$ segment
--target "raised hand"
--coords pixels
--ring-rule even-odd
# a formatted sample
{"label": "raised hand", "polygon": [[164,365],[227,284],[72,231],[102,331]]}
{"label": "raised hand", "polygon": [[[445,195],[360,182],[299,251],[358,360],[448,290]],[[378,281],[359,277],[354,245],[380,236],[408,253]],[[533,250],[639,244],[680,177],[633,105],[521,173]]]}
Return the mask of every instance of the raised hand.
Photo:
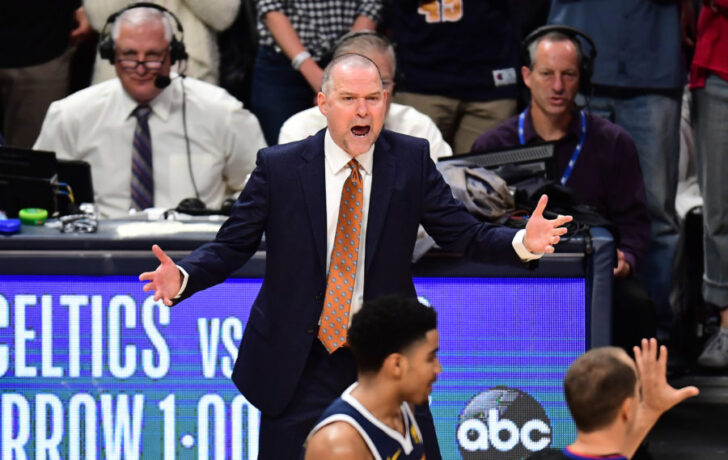
{"label": "raised hand", "polygon": [[546,219],[542,216],[549,198],[544,194],[540,198],[538,204],[528,220],[526,227],[526,232],[523,241],[524,246],[532,253],[554,253],[554,247],[560,240],[560,236],[566,233],[567,229],[562,226],[572,220],[572,216],[559,216],[555,219],[551,220]]}
{"label": "raised hand", "polygon": [[160,264],[155,271],[142,273],[139,277],[139,281],[151,281],[143,286],[144,292],[154,291],[154,301],[161,299],[166,306],[172,306],[172,300],[180,290],[182,281],[182,276],[179,270],[172,260],[156,243],[151,249],[160,262]]}
{"label": "raised hand", "polygon": [[641,347],[634,346],[635,360],[639,375],[642,391],[641,409],[648,412],[656,419],[663,413],[679,403],[690,397],[698,395],[699,391],[696,387],[692,386],[676,389],[669,384],[666,379],[667,359],[667,349],[664,345],[659,347],[659,357],[658,353],[658,347],[656,339],[642,339]]}
{"label": "raised hand", "polygon": [[628,276],[631,272],[631,266],[627,260],[623,251],[617,249],[617,266],[613,270],[613,276],[619,278]]}
{"label": "raised hand", "polygon": [[69,40],[72,45],[78,45],[87,39],[93,32],[93,31],[89,23],[83,7],[80,7],[74,11],[74,20],[76,24],[76,27],[70,31],[70,35]]}

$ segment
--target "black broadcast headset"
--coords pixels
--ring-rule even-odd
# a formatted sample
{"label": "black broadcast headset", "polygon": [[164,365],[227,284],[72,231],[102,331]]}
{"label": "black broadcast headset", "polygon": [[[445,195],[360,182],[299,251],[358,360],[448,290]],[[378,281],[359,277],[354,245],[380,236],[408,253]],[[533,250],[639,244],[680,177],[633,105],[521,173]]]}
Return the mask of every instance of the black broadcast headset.
{"label": "black broadcast headset", "polygon": [[[591,93],[591,80],[594,68],[594,63],[597,53],[595,45],[593,41],[587,34],[576,28],[564,25],[547,25],[538,28],[527,35],[521,43],[520,49],[522,65],[529,67],[531,66],[529,47],[535,40],[549,33],[554,32],[560,33],[572,39],[578,48],[581,56],[579,92],[588,97]],[[589,54],[585,52],[580,37],[589,45]]]}
{"label": "black broadcast headset", "polygon": [[[107,60],[113,65],[116,60],[115,44],[110,29],[118,17],[127,10],[143,7],[155,9],[163,13],[174,20],[178,32],[180,36],[179,40],[173,32],[170,44],[170,61],[172,65],[178,62],[187,60],[188,56],[184,43],[184,31],[181,22],[173,13],[162,6],[154,3],[146,2],[137,2],[127,6],[109,16],[101,32],[101,36],[98,47],[100,57]],[[169,76],[160,76],[155,79],[155,84],[159,89],[164,88],[170,84],[170,80]]]}

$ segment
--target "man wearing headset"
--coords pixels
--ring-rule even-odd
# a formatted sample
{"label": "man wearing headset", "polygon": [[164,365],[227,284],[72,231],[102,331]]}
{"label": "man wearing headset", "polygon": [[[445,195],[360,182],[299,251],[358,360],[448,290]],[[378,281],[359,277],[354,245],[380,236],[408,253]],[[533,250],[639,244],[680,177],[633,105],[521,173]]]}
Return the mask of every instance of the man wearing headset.
{"label": "man wearing headset", "polygon": [[635,145],[631,137],[619,126],[578,108],[575,102],[577,92],[588,85],[592,61],[597,51],[592,47],[590,55],[584,55],[579,37],[585,35],[574,28],[559,26],[545,26],[535,31],[526,38],[522,46],[524,65],[521,70],[524,81],[531,93],[531,104],[521,113],[479,137],[472,147],[472,151],[482,151],[551,141],[555,142],[555,166],[551,178],[572,189],[576,198],[583,203],[595,207],[597,212],[615,224],[617,231],[617,264],[613,271],[615,278],[613,324],[613,343],[627,349],[638,344],[641,337],[655,335],[655,318],[654,307],[641,284],[635,276],[647,251],[650,228],[644,185]]}
{"label": "man wearing headset", "polygon": [[102,217],[122,217],[131,209],[142,210],[149,207],[172,208],[186,197],[196,197],[209,208],[219,208],[224,199],[241,190],[248,175],[254,167],[256,153],[265,143],[258,121],[241,103],[220,88],[197,80],[170,73],[170,65],[187,58],[183,41],[173,33],[183,34],[181,24],[165,9],[154,4],[138,3],[110,16],[100,43],[100,55],[114,63],[117,78],[89,87],[51,105],[34,149],[55,151],[58,158],[84,160],[91,163],[96,204]]}

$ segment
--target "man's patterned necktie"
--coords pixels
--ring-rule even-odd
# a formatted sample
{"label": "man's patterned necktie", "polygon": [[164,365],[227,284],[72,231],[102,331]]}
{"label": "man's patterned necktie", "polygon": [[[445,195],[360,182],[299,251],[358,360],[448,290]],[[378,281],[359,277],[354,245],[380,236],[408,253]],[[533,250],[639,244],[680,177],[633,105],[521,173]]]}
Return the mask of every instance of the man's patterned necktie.
{"label": "man's patterned necktie", "polygon": [[330,261],[328,277],[323,309],[320,319],[318,337],[328,351],[332,353],[346,343],[346,332],[348,327],[350,309],[353,295],[360,240],[363,203],[363,182],[358,162],[353,159],[346,165],[351,169],[351,173],[345,182],[342,191],[334,243]]}
{"label": "man's patterned necktie", "polygon": [[141,210],[154,206],[154,192],[151,143],[150,133],[148,123],[148,119],[151,112],[151,108],[147,106],[139,106],[134,110],[134,114],[137,119],[137,124],[134,134],[132,160],[131,199],[132,209]]}

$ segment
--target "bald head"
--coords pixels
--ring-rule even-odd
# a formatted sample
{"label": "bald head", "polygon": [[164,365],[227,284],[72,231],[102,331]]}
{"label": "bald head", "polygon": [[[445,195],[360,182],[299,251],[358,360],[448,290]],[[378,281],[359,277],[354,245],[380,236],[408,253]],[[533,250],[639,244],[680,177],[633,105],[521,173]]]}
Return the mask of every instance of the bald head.
{"label": "bald head", "polygon": [[328,96],[334,90],[336,82],[335,74],[340,70],[351,71],[360,70],[364,71],[368,70],[376,72],[379,80],[380,88],[382,85],[382,79],[378,68],[372,60],[362,55],[351,53],[349,54],[344,54],[334,58],[326,67],[323,72],[322,79],[322,92]]}

